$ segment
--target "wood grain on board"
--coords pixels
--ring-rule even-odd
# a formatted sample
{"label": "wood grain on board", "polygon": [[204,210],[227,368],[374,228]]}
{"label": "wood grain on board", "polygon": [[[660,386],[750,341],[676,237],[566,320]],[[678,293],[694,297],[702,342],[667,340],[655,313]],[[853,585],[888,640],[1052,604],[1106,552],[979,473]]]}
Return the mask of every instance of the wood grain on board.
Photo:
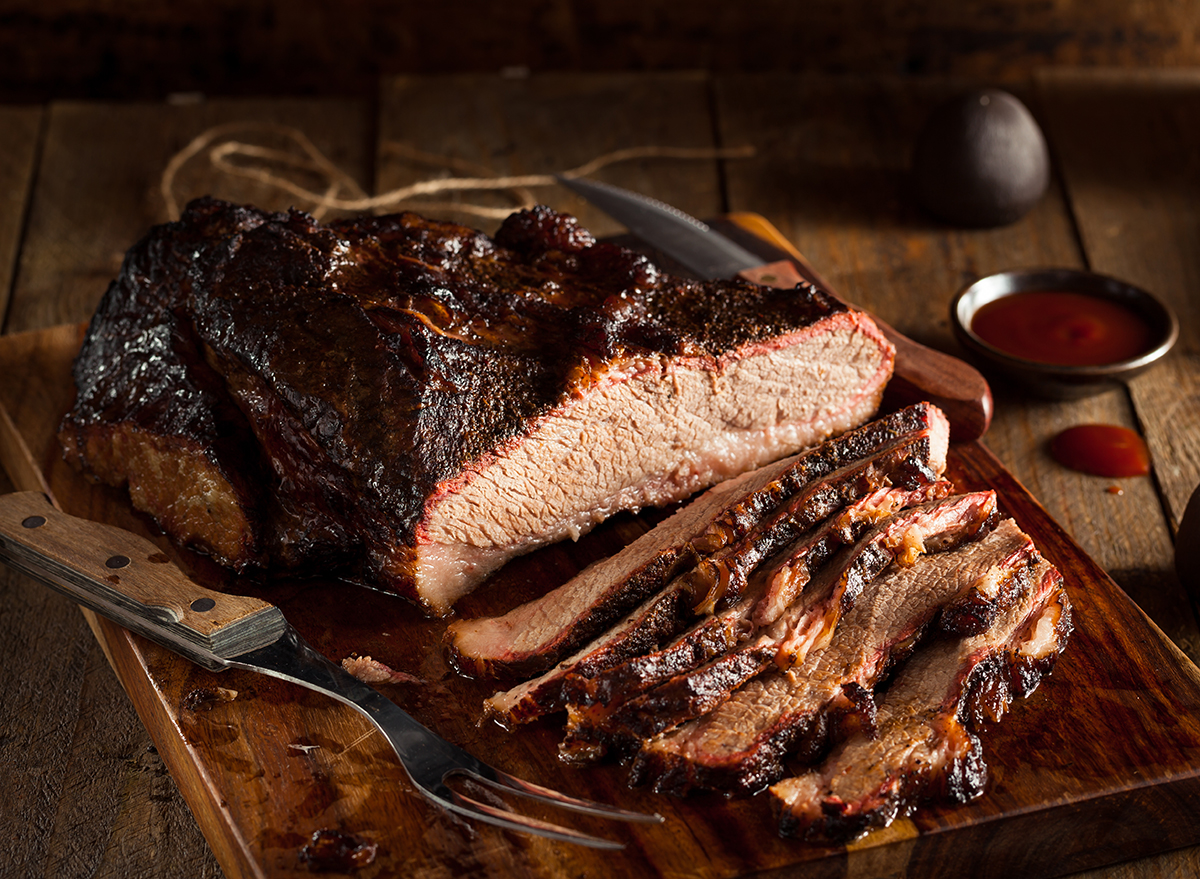
{"label": "wood grain on board", "polygon": [[4,323],[29,195],[33,184],[39,132],[44,110],[40,107],[18,107],[0,106],[0,329]]}
{"label": "wood grain on board", "polygon": [[[302,848],[316,830],[339,830],[375,842],[380,854],[364,876],[450,867],[459,876],[670,875],[686,869],[699,876],[730,877],[787,871],[803,864],[816,877],[867,867],[930,876],[1046,875],[1193,842],[1196,830],[1181,807],[1200,793],[1200,674],[980,445],[955,446],[950,475],[962,489],[997,488],[1007,508],[1065,574],[1076,609],[1076,630],[1066,655],[1043,687],[982,736],[994,778],[985,796],[967,806],[926,808],[846,852],[777,839],[764,798],[731,801],[703,796],[677,800],[625,788],[622,766],[567,769],[556,760],[557,722],[535,723],[513,734],[475,722],[490,685],[460,678],[446,667],[441,648],[445,622],[425,619],[403,601],[331,582],[280,584],[260,590],[242,580],[237,589],[270,596],[317,649],[336,659],[358,652],[420,677],[420,683],[392,685],[387,694],[444,736],[508,770],[571,793],[665,815],[664,826],[625,828],[573,817],[570,823],[627,841],[627,850],[614,854],[551,843],[454,820],[414,793],[383,739],[351,710],[296,687],[238,671],[215,675],[102,621],[94,628],[227,876],[271,875],[303,869]],[[24,392],[8,386],[4,401],[64,510],[147,533],[120,493],[92,486],[61,462],[43,426],[54,423],[22,403]],[[48,385],[43,401],[70,397],[66,365],[79,337],[67,328],[0,338],[0,367],[27,380],[17,387]],[[569,575],[549,554],[535,552],[504,569],[472,607],[498,610]],[[156,542],[203,580],[215,574],[202,561],[179,554],[161,536]],[[594,545],[591,535],[566,550],[583,564]],[[1107,827],[1104,846],[1094,831]]]}

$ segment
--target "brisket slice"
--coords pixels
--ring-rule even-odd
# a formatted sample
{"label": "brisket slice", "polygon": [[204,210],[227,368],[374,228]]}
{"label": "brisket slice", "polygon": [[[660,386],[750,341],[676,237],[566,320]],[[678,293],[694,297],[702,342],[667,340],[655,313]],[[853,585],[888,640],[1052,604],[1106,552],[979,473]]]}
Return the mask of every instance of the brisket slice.
{"label": "brisket slice", "polygon": [[810,760],[827,746],[838,724],[868,723],[873,705],[869,690],[912,650],[941,607],[975,587],[980,578],[994,577],[997,569],[1005,571],[1004,585],[994,600],[1010,602],[1039,557],[1029,538],[1007,519],[984,538],[953,551],[922,556],[912,567],[894,566],[871,583],[841,622],[827,647],[810,653],[803,664],[788,671],[772,670],[747,682],[712,712],[646,742],[635,758],[630,776],[635,783],[651,783],[657,791],[681,795],[694,788],[752,793],[782,776],[784,756],[797,751]]}
{"label": "brisket slice", "polygon": [[[746,641],[757,628],[759,607],[768,600],[767,583],[775,584],[773,559],[755,573],[756,588],[748,589],[739,601],[723,610],[703,617],[661,649],[639,655],[588,678],[574,672],[567,681],[570,701],[580,706],[609,705],[628,700],[653,686],[699,666]],[[783,552],[795,571],[805,568],[805,583],[810,569],[818,569],[838,549],[854,542],[881,517],[903,508],[948,495],[952,485],[946,481],[938,481],[912,489],[882,488],[857,501],[812,529]]]}
{"label": "brisket slice", "polygon": [[[269,213],[204,198],[191,204],[178,222],[157,227],[133,248],[93,321],[75,367],[78,395],[59,432],[67,459],[95,478],[134,487],[133,500],[174,536],[235,567],[289,565],[300,571],[317,570],[332,557],[354,559],[371,585],[411,597],[432,613],[442,613],[508,558],[551,541],[579,535],[618,510],[666,504],[863,423],[875,409],[891,371],[894,350],[867,316],[813,286],[781,291],[740,281],[693,282],[665,275],[636,252],[597,242],[571,218],[541,207],[512,215],[493,239],[471,229],[407,214],[319,223],[303,212]],[[165,487],[150,486],[159,471],[168,475]]]}
{"label": "brisket slice", "polygon": [[[789,539],[855,499],[872,493],[878,486],[894,482],[919,487],[930,482],[945,464],[945,421],[938,414],[936,434],[923,432],[897,440],[875,456],[839,469],[800,492],[785,504],[786,515],[768,518],[768,522],[738,542],[726,545],[704,563],[708,569],[742,570],[750,566],[742,561],[745,554],[760,560],[773,547],[786,544]],[[570,676],[591,677],[627,659],[653,650],[681,630],[693,614],[695,580],[688,573],[670,582],[661,592],[651,597],[606,632],[540,676],[490,698],[484,707],[500,724],[511,725],[563,708],[566,703],[565,687]],[[700,538],[712,545],[715,528],[711,528]],[[708,578],[700,580],[702,590],[710,588]]]}
{"label": "brisket slice", "polygon": [[774,623],[748,635],[744,643],[708,662],[683,672],[633,698],[618,697],[607,704],[573,710],[562,752],[568,758],[581,753],[591,758],[613,744],[625,750],[649,737],[711,711],[729,698],[736,688],[771,667],[786,670],[803,662],[809,651],[828,644],[840,619],[852,608],[865,587],[890,566],[910,568],[924,552],[944,552],[976,540],[996,523],[996,495],[990,491],[948,497],[894,513],[828,563],[795,604]]}
{"label": "brisket slice", "polygon": [[634,606],[662,590],[664,585],[696,562],[691,540],[709,524],[714,510],[734,501],[747,484],[756,480],[758,471],[718,484],[612,556],[598,560],[558,588],[503,615],[452,621],[447,630],[448,662],[461,674],[480,677],[529,676],[543,672],[574,648],[612,624]]}
{"label": "brisket slice", "polygon": [[976,636],[941,640],[921,648],[897,674],[879,705],[873,735],[859,734],[841,744],[821,766],[801,776],[786,779],[771,786],[772,803],[782,835],[835,844],[846,843],[871,829],[886,826],[924,800],[939,799],[964,802],[982,793],[987,774],[979,741],[975,736],[982,714],[998,720],[1015,696],[1026,697],[1050,669],[1070,633],[1070,606],[1058,572],[1044,560],[1031,577],[1031,586],[1020,600],[994,616],[988,628]]}
{"label": "brisket slice", "polygon": [[776,622],[807,586],[813,574],[828,557],[835,545],[849,545],[862,536],[866,529],[902,509],[946,497],[954,490],[949,481],[940,481],[911,490],[889,487],[882,488],[853,504],[839,515],[827,521],[782,554],[782,560],[771,564],[770,581],[765,593],[753,609],[753,623],[760,627]]}
{"label": "brisket slice", "polygon": [[[560,587],[499,617],[454,621],[448,629],[450,662],[461,672],[478,675],[529,675],[541,673],[603,632],[643,600],[661,591],[672,579],[687,572],[696,583],[681,584],[693,591],[714,592],[719,573],[706,580],[690,572],[698,563],[706,573],[713,565],[704,561],[707,555],[729,548],[750,533],[773,534],[761,521],[792,497],[800,514],[789,513],[774,541],[788,540],[786,528],[807,527],[796,523],[822,518],[857,490],[847,482],[886,479],[903,484],[920,484],[944,470],[948,427],[942,412],[927,404],[918,404],[828,441],[789,460],[772,464],[733,482],[720,484],[610,558],[598,561]],[[923,458],[905,451],[922,442]],[[817,494],[814,487],[825,484],[824,493]]]}

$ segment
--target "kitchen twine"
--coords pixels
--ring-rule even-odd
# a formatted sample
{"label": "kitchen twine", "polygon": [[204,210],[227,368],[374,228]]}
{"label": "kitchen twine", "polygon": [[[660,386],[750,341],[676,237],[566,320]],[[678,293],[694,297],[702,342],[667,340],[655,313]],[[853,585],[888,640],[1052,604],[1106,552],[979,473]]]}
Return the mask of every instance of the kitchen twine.
{"label": "kitchen twine", "polygon": [[[178,220],[181,212],[173,191],[179,171],[190,161],[204,154],[213,168],[227,175],[253,180],[288,193],[312,206],[310,212],[318,219],[330,210],[362,212],[377,211],[407,202],[407,207],[425,210],[449,209],[485,218],[503,219],[517,209],[532,207],[536,202],[530,188],[556,184],[555,174],[497,176],[486,167],[464,160],[427,153],[400,143],[385,143],[384,151],[411,161],[470,176],[454,176],[425,180],[369,197],[354,179],[319,151],[306,135],[294,127],[270,123],[238,122],[214,126],[201,133],[170,159],[163,172],[160,185],[169,220]],[[641,158],[700,159],[746,158],[754,155],[754,147],[712,148],[669,147],[648,145],[620,149],[605,153],[582,165],[561,172],[561,176],[572,178],[586,176],[607,165]],[[507,194],[513,201],[513,207],[498,207],[446,201],[409,201],[418,197],[465,191],[496,191]],[[271,134],[289,139],[299,152],[260,145],[240,139],[256,134]],[[288,169],[315,175],[324,184],[324,191],[313,190],[285,176]]]}

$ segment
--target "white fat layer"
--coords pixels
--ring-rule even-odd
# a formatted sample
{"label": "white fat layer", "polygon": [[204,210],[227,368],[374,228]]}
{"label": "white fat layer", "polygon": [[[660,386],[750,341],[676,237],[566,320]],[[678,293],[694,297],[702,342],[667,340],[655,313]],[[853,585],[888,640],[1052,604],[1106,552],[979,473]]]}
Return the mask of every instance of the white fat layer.
{"label": "white fat layer", "polygon": [[988,571],[976,580],[973,586],[973,590],[986,598],[995,598],[998,594],[1004,579],[1007,575],[1007,571],[999,568],[995,568]]}
{"label": "white fat layer", "polygon": [[1033,658],[1043,658],[1057,651],[1059,644],[1057,628],[1062,609],[1058,602],[1053,602],[1042,610],[1036,621],[1032,626],[1029,635],[1022,643],[1019,649],[1020,654]]}

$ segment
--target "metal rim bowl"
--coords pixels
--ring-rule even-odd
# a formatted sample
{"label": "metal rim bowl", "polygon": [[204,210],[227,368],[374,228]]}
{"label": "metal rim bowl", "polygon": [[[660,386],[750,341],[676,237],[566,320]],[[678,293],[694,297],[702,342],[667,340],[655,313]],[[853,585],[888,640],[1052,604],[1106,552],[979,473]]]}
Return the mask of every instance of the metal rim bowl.
{"label": "metal rim bowl", "polygon": [[[1178,320],[1170,308],[1158,298],[1142,289],[1111,277],[1080,270],[1051,268],[1009,271],[986,276],[966,286],[955,295],[950,307],[950,317],[954,333],[960,342],[985,370],[1039,396],[1055,399],[1068,399],[1089,396],[1118,386],[1144,371],[1162,359],[1175,343],[1179,332]],[[1152,341],[1148,350],[1134,358],[1099,366],[1067,366],[1043,363],[1014,356],[984,341],[969,328],[978,309],[991,302],[1022,291],[1071,291],[1114,301],[1137,313],[1150,326]]]}

